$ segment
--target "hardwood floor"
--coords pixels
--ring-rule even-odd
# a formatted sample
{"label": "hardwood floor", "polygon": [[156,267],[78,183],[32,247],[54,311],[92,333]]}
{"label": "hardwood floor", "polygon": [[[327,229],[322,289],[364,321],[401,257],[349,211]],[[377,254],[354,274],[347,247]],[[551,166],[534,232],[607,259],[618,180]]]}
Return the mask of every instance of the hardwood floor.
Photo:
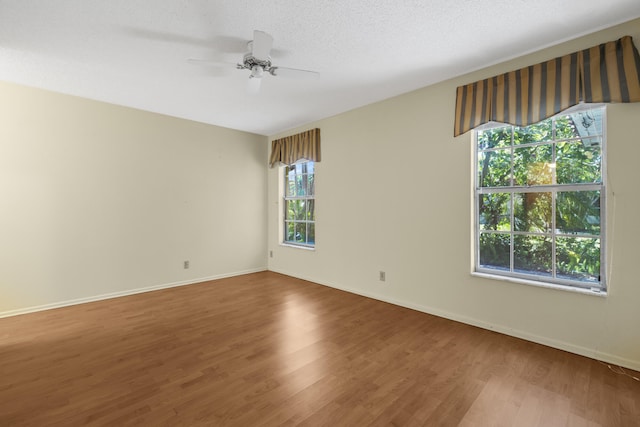
{"label": "hardwood floor", "polygon": [[0,320],[0,426],[81,426],[85,425],[212,426],[296,425],[313,426],[640,426],[640,384],[594,360],[270,272],[265,272],[13,317]]}

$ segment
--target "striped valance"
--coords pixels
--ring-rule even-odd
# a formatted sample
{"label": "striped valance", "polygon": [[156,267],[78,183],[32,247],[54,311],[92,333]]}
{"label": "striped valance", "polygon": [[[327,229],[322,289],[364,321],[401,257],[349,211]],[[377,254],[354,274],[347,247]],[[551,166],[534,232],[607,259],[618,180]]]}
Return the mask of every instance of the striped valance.
{"label": "striped valance", "polygon": [[302,159],[318,162],[321,160],[320,142],[320,129],[316,128],[311,130],[297,134],[278,139],[272,141],[272,149],[270,159],[270,166],[272,167],[279,163],[290,165]]}
{"label": "striped valance", "polygon": [[590,103],[615,102],[640,102],[640,56],[629,35],[620,39],[534,65],[466,85],[457,88],[454,137],[483,124],[492,121],[524,126],[543,120],[581,102]]}

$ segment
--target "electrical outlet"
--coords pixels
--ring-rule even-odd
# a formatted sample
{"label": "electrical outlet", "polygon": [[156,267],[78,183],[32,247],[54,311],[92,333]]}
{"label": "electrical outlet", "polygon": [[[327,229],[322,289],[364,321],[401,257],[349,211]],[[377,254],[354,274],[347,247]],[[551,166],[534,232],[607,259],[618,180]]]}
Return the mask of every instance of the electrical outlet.
{"label": "electrical outlet", "polygon": [[269,254],[270,258],[273,258],[273,251],[271,250],[270,249]]}
{"label": "electrical outlet", "polygon": [[190,265],[190,263],[187,259],[185,262],[184,260],[183,267],[185,269],[189,269]]}
{"label": "electrical outlet", "polygon": [[384,282],[386,279],[386,273],[384,271],[380,271],[379,274],[379,280]]}

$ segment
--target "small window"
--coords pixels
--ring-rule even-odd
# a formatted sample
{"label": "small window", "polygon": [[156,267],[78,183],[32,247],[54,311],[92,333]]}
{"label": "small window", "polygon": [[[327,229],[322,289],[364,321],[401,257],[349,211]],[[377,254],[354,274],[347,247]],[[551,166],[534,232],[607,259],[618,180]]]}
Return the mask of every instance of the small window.
{"label": "small window", "polygon": [[604,223],[605,213],[605,108],[597,108],[557,116],[527,127],[505,126],[475,132],[476,151],[475,174],[476,271],[552,284],[605,291]]}
{"label": "small window", "polygon": [[315,181],[314,162],[310,161],[301,162],[284,168],[284,243],[309,247],[315,247]]}

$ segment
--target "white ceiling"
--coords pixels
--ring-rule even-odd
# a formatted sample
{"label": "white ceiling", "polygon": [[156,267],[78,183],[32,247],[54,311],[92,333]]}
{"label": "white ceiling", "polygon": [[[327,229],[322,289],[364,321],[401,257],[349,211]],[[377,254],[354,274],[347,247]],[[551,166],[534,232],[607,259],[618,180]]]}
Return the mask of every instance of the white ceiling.
{"label": "white ceiling", "polygon": [[[226,127],[268,135],[425,86],[640,16],[640,0],[186,0],[0,0],[0,80],[8,81]],[[320,71],[320,79],[307,81],[265,76],[260,93],[252,96],[245,91],[249,71],[235,69],[233,64],[241,60],[254,29],[266,31],[274,37],[272,60],[275,65]],[[229,65],[193,64],[188,58],[210,59]]]}

